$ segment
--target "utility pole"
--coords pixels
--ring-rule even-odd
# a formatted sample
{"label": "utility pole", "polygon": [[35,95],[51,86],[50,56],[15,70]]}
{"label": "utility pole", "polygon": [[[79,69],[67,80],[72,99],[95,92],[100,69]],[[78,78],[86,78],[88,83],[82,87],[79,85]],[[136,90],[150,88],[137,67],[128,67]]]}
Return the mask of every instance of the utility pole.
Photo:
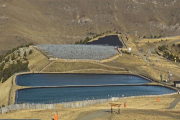
{"label": "utility pole", "polygon": [[161,84],[162,82],[163,76],[161,72],[160,79],[161,77]]}
{"label": "utility pole", "polygon": [[168,79],[169,77],[169,84],[171,82],[172,74],[169,74]]}

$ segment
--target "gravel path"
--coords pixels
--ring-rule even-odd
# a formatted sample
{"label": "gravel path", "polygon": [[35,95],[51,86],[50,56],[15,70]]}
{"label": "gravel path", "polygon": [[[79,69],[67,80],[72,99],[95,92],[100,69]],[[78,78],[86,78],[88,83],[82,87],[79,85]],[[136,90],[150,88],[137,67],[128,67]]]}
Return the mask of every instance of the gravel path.
{"label": "gravel path", "polygon": [[174,100],[167,109],[174,109],[180,100],[180,96]]}
{"label": "gravel path", "polygon": [[[115,112],[112,114],[110,113],[110,109],[109,111],[105,110],[101,110],[94,113],[89,114],[90,115],[85,115],[86,114],[88,113],[84,113],[84,115],[85,116],[81,117],[75,120],[95,120],[93,119],[102,120],[111,120],[128,119],[133,119],[135,120],[140,119],[146,118],[148,120],[152,119],[161,118],[161,120],[165,118],[169,119],[170,118],[174,120],[175,118],[175,120],[179,120],[180,118],[179,112],[157,110],[151,110],[153,109],[148,110],[136,109],[123,109],[125,110],[121,110],[121,114],[120,115]],[[141,117],[142,117],[144,118],[142,118]]]}
{"label": "gravel path", "polygon": [[110,114],[103,110],[99,111],[98,111],[92,114],[91,114],[77,120],[92,120],[99,117],[103,117],[107,115],[108,115]]}

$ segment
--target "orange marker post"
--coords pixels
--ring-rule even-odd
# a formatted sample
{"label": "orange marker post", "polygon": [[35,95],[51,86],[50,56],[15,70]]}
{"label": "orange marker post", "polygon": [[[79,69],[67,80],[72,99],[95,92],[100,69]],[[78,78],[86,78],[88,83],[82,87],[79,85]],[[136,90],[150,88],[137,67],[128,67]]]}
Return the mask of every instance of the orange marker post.
{"label": "orange marker post", "polygon": [[160,102],[160,98],[158,96],[157,101],[158,102]]}
{"label": "orange marker post", "polygon": [[54,120],[58,120],[58,115],[57,112],[54,116]]}
{"label": "orange marker post", "polygon": [[126,105],[126,101],[124,104],[125,109],[127,106]]}

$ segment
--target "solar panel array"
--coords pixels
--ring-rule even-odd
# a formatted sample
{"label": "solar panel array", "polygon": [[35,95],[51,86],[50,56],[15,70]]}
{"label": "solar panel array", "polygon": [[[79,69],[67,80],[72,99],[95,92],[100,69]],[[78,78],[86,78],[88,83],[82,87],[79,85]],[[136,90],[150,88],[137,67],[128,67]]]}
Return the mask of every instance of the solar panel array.
{"label": "solar panel array", "polygon": [[106,59],[115,55],[116,55],[116,49],[115,51],[114,46],[106,46],[90,45],[54,45],[48,44],[50,45],[37,45],[42,51],[47,53],[52,56],[56,58],[67,59],[86,59],[99,60]]}

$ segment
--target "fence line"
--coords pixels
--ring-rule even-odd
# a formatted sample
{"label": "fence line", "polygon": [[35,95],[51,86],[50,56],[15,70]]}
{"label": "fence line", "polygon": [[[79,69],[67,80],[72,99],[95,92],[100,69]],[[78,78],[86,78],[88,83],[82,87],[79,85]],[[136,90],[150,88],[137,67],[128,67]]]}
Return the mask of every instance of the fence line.
{"label": "fence line", "polygon": [[2,114],[12,111],[16,110],[31,109],[56,109],[56,104],[63,104],[63,108],[72,108],[83,107],[93,105],[95,104],[106,103],[114,101],[119,101],[117,100],[125,98],[128,99],[126,98],[142,97],[147,97],[160,96],[169,95],[178,94],[176,93],[171,93],[169,94],[153,95],[147,95],[133,96],[129,96],[125,97],[123,94],[124,97],[120,97],[121,95],[119,96],[118,94],[118,97],[114,97],[105,99],[89,100],[80,101],[68,102],[62,103],[46,104],[36,104],[32,103],[32,104],[27,103],[23,104],[19,104],[9,105],[5,107],[0,108],[0,114]]}
{"label": "fence line", "polygon": [[96,104],[105,103],[106,103],[114,101],[118,101],[120,99],[127,98],[142,97],[149,97],[160,96],[169,95],[178,94],[176,93],[171,93],[169,94],[155,95],[149,95],[135,96],[121,97],[114,97],[107,99],[103,99],[93,100],[79,101],[71,102],[67,102],[63,104],[63,108],[74,108],[88,106]]}
{"label": "fence line", "polygon": [[5,107],[0,108],[0,114],[6,113],[10,111],[18,110],[29,109],[55,109],[56,107],[56,105],[54,104],[15,104],[13,105],[9,105]]}
{"label": "fence line", "polygon": [[74,102],[68,102],[63,104],[63,108],[74,108],[78,107],[91,106],[89,105],[104,103],[112,101],[116,101],[120,98],[118,97],[111,97],[113,98],[105,99],[91,100],[82,101]]}
{"label": "fence line", "polygon": [[126,48],[128,48],[128,47],[122,36],[121,37],[121,38]]}
{"label": "fence line", "polygon": [[[11,101],[10,97],[11,99],[11,94],[13,86],[13,81],[15,77],[14,73],[12,76],[12,77],[11,81],[12,80],[11,84],[11,88],[10,88],[8,101],[8,105],[10,105],[10,99]],[[9,77],[9,79],[10,79],[10,78]]]}

